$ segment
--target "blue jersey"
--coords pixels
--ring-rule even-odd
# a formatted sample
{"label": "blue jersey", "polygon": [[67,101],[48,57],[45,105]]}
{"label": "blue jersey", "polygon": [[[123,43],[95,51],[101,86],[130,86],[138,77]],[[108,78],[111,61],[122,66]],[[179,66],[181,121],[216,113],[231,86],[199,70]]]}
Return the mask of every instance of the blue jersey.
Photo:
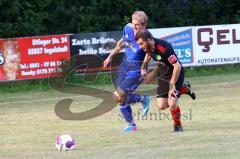
{"label": "blue jersey", "polygon": [[140,71],[141,66],[143,59],[144,61],[145,54],[140,48],[135,39],[133,27],[134,26],[130,23],[124,27],[123,32],[122,38],[124,42],[125,52],[125,53],[122,64],[124,64],[124,66],[128,68],[128,70],[134,71],[139,73]]}

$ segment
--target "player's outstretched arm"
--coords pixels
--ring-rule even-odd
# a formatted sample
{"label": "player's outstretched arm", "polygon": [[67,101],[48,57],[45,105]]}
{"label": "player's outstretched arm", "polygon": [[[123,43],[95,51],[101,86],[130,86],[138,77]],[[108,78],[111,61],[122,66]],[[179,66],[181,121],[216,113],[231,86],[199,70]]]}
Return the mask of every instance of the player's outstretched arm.
{"label": "player's outstretched arm", "polygon": [[169,85],[169,95],[170,95],[174,92],[175,88],[175,84],[179,77],[180,72],[181,70],[181,66],[179,62],[177,61],[176,63],[172,64],[174,68],[173,67],[173,72]]}
{"label": "player's outstretched arm", "polygon": [[141,68],[141,74],[144,80],[146,78],[147,74],[147,68],[149,63],[151,59],[151,56],[148,54],[146,54],[143,62]]}
{"label": "player's outstretched arm", "polygon": [[120,39],[117,43],[114,49],[112,50],[111,51],[109,55],[105,60],[103,64],[104,68],[106,68],[112,60],[115,55],[120,52],[120,51],[123,47],[124,46],[123,43],[124,43],[123,39]]}
{"label": "player's outstretched arm", "polygon": [[159,68],[160,67],[156,66],[155,67],[151,72],[147,74],[146,78],[144,80],[146,84],[151,84],[156,78],[158,74]]}

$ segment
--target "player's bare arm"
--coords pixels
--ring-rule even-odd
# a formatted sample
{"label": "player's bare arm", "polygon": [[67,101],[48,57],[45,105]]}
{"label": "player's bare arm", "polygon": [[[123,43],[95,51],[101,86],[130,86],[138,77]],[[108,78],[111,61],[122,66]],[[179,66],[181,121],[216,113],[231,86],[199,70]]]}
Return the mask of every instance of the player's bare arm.
{"label": "player's bare arm", "polygon": [[169,85],[169,94],[171,94],[175,89],[175,84],[179,77],[180,72],[181,70],[181,66],[179,62],[177,60],[176,63],[172,64],[174,68],[173,67],[173,72]]}
{"label": "player's bare arm", "polygon": [[147,75],[144,81],[145,81],[146,84],[151,84],[156,78],[158,74],[159,68],[158,66],[154,66],[156,67],[149,73]]}
{"label": "player's bare arm", "polygon": [[120,50],[124,47],[124,43],[123,39],[120,39],[117,43],[114,49],[112,50],[111,51],[111,52],[107,58],[104,62],[103,64],[104,68],[106,68],[112,60],[115,55],[120,52]]}
{"label": "player's bare arm", "polygon": [[146,54],[143,62],[141,66],[141,74],[144,79],[146,78],[147,74],[147,67],[151,59],[151,56],[148,54]]}

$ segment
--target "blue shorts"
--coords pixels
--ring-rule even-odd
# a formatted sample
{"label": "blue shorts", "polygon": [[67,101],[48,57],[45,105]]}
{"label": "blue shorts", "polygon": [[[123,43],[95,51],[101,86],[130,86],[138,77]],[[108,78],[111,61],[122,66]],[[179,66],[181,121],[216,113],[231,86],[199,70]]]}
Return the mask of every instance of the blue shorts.
{"label": "blue shorts", "polygon": [[117,77],[115,82],[115,86],[121,88],[127,95],[127,93],[131,93],[135,91],[139,86],[143,80],[142,79],[140,70],[138,70],[128,71],[127,68],[120,68],[118,71]]}

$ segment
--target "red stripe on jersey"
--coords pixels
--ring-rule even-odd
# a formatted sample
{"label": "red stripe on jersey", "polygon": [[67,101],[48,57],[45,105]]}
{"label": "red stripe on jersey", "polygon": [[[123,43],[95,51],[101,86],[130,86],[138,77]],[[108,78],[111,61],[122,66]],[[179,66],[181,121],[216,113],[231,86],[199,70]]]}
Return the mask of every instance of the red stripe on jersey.
{"label": "red stripe on jersey", "polygon": [[160,45],[157,45],[157,47],[158,51],[160,51],[163,55],[165,53],[167,49],[164,47]]}
{"label": "red stripe on jersey", "polygon": [[172,64],[176,63],[177,62],[177,58],[174,54],[172,55],[168,58],[168,61]]}

